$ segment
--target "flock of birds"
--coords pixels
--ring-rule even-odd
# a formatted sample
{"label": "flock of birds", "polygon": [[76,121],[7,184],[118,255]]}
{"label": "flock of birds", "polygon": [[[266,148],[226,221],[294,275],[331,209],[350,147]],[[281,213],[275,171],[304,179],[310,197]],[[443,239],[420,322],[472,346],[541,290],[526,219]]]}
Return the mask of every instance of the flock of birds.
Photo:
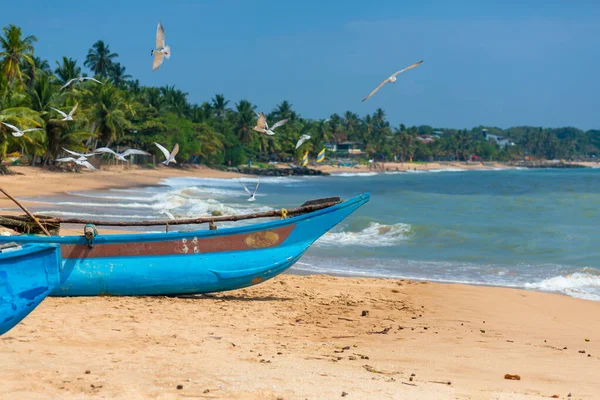
{"label": "flock of birds", "polygon": [[[146,151],[134,149],[128,149],[122,153],[118,153],[107,147],[98,148],[90,153],[84,154],[63,148],[65,152],[76,157],[67,157],[56,159],[57,162],[71,162],[93,171],[97,170],[87,159],[97,154],[110,154],[121,161],[128,162],[126,156],[137,155],[151,155]],[[162,65],[165,57],[170,60],[171,52],[170,46],[166,45],[164,28],[159,21],[157,28],[155,48],[150,51],[153,57],[152,72]],[[275,135],[275,130],[287,123],[289,119],[285,119],[278,121],[269,127],[265,114],[262,112],[257,114],[258,118],[257,124],[252,130],[269,135]],[[367,100],[380,90],[387,83],[395,83],[398,75],[420,65],[424,61],[420,61],[394,73],[384,80],[370,93],[362,101]],[[178,144],[170,151],[158,143],[154,143],[166,157],[162,164],[178,163],[175,158],[179,151]],[[59,90],[63,90],[73,84],[91,81],[103,85],[104,83],[92,77],[81,76],[68,80]],[[9,128],[14,137],[21,137],[27,132],[44,130],[40,128],[21,129],[5,122],[1,123]],[[74,121],[73,116],[79,106],[77,102],[68,114],[55,108],[50,107],[63,117],[61,121]],[[312,137],[307,134],[302,134],[294,147],[298,149],[304,143]],[[250,196],[249,201],[255,201],[255,195],[258,189],[260,180],[252,192],[240,181],[246,191]]]}

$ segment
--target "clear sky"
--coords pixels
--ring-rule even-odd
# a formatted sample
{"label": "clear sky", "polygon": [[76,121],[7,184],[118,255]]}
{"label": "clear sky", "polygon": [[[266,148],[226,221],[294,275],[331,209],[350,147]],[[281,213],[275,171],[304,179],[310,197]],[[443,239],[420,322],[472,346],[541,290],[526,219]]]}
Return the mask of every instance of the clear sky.
{"label": "clear sky", "polygon": [[[566,0],[506,0],[502,1],[396,0],[299,0],[295,1],[173,0],[34,1],[11,1],[1,5],[0,25],[15,24],[38,37],[35,54],[53,63],[64,55],[77,59],[81,65],[91,45],[100,38],[109,44],[129,73],[146,85],[173,85],[189,94],[190,101],[200,103],[221,92],[233,103],[245,98],[257,105],[259,110],[269,111],[284,99],[290,101],[297,112],[308,118],[327,118],[331,113],[351,110],[362,116],[382,107],[395,127],[402,122],[408,125],[429,124],[438,127],[470,128],[482,124],[503,127],[522,125],[600,129],[600,1]],[[156,72],[151,72],[155,30],[159,19],[163,23],[172,55]],[[419,60],[425,61],[422,65],[401,75],[395,84],[386,86],[364,104],[360,100],[391,73]]]}

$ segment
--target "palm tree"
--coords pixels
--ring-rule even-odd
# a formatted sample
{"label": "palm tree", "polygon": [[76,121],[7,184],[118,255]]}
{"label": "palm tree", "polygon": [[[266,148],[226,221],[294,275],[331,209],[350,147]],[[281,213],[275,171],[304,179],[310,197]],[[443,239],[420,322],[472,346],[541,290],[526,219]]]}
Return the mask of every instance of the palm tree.
{"label": "palm tree", "polygon": [[63,148],[67,148],[76,151],[84,152],[88,150],[81,144],[87,139],[94,136],[93,133],[82,131],[79,124],[70,124],[65,121],[54,119],[50,119],[46,124],[46,145],[47,149],[46,158],[44,164],[57,158],[63,153]]}
{"label": "palm tree", "polygon": [[292,110],[292,104],[285,100],[278,105],[276,107],[271,113],[270,118],[276,120],[289,119],[294,122],[299,117],[297,113]]}
{"label": "palm tree", "polygon": [[30,35],[23,38],[21,28],[11,24],[7,27],[3,28],[4,37],[0,37],[0,47],[2,50],[0,53],[0,58],[2,58],[2,72],[6,77],[9,83],[12,84],[17,80],[22,83],[23,77],[20,67],[27,63],[34,69],[33,51],[34,52],[33,42],[37,42],[37,37]]}
{"label": "palm tree", "polygon": [[222,119],[225,116],[226,112],[226,108],[229,103],[229,100],[226,101],[224,95],[222,94],[219,94],[215,95],[211,100],[212,104],[212,108],[216,116]]}
{"label": "palm tree", "polygon": [[251,132],[255,122],[255,113],[254,111],[256,107],[252,105],[249,101],[245,100],[241,100],[236,106],[236,110],[237,112],[234,130],[237,135],[239,139],[242,143],[249,143],[252,139]]}
{"label": "palm tree", "polygon": [[27,86],[31,87],[35,79],[39,74],[44,73],[50,73],[52,72],[49,65],[48,61],[44,60],[39,57],[34,56],[32,59],[34,64],[25,63],[22,67],[22,75],[27,77]]}
{"label": "palm tree", "polygon": [[[0,122],[6,122],[16,126],[21,129],[40,127],[42,126],[38,113],[26,107],[11,107],[5,108],[0,103]],[[28,142],[30,143],[36,139],[41,140],[41,138],[35,133],[29,133],[22,137],[16,138],[11,134],[12,130],[4,125],[0,123],[0,163],[5,158],[9,145],[15,145],[19,147],[24,142]],[[6,170],[2,169],[2,173]]]}
{"label": "palm tree", "polygon": [[121,137],[125,130],[130,124],[126,117],[126,104],[119,90],[109,84],[104,85],[97,85],[89,93],[85,103],[90,105],[91,109],[89,113],[89,118],[94,128],[94,132],[104,144],[109,145],[113,141]]}
{"label": "palm tree", "polygon": [[59,98],[60,94],[56,85],[53,84],[55,80],[54,76],[46,72],[42,73],[38,73],[31,87],[28,91],[32,109],[42,114],[48,112],[51,105],[59,102]]}
{"label": "palm tree", "polygon": [[115,63],[114,59],[118,57],[118,53],[111,53],[108,45],[105,44],[102,40],[98,40],[88,52],[84,66],[89,68],[97,75],[103,78],[108,77]]}
{"label": "palm tree", "polygon": [[132,76],[126,73],[126,68],[119,63],[114,63],[113,67],[111,68],[110,75],[111,80],[114,85],[118,87],[123,87],[128,79],[132,78]]}
{"label": "palm tree", "polygon": [[173,86],[168,86],[168,85],[159,89],[167,106],[171,111],[175,113],[179,116],[182,116],[189,111],[189,105],[187,101],[187,97],[188,93],[183,92]]}
{"label": "palm tree", "polygon": [[79,77],[81,74],[81,67],[77,66],[77,61],[67,57],[63,56],[62,59],[62,63],[56,62],[57,67],[56,67],[55,71],[56,76],[61,84],[62,85],[66,84],[70,80]]}

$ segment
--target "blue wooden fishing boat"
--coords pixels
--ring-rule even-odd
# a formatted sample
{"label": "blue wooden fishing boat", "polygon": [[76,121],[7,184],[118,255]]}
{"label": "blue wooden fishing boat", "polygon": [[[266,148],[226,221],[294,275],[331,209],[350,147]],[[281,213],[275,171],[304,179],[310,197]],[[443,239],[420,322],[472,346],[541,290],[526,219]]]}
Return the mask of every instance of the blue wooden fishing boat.
{"label": "blue wooden fishing boat", "polygon": [[59,283],[59,270],[61,266],[60,248],[56,245],[27,244],[20,246],[13,243],[0,246],[0,335],[13,328],[47,297],[50,293]]}
{"label": "blue wooden fishing boat", "polygon": [[[293,265],[316,240],[368,201],[371,197],[367,193],[342,202],[308,202],[300,208],[280,212],[282,218],[257,224],[232,228],[219,228],[214,224],[220,221],[243,219],[248,216],[206,218],[202,221],[211,223],[211,230],[202,230],[175,232],[105,235],[99,234],[90,220],[83,236],[51,236],[23,235],[6,238],[0,236],[0,242],[7,240],[23,243],[50,243],[60,245],[63,261],[60,284],[50,295],[59,296],[129,295],[165,295],[216,292],[241,288],[260,283],[281,273]],[[157,225],[157,222],[147,221],[146,225]],[[112,225],[127,226],[127,223],[114,223]],[[278,211],[260,214],[276,215]],[[164,224],[175,224],[175,221],[164,221]],[[76,221],[62,220],[71,223]]]}

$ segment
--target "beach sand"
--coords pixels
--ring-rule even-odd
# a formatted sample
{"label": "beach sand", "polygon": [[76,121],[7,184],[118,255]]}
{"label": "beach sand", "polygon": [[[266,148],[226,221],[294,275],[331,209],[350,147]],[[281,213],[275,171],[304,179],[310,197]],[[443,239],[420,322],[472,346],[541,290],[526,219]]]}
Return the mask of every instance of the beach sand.
{"label": "beach sand", "polygon": [[[48,298],[13,330],[0,337],[0,393],[8,398],[31,399],[81,399],[89,398],[158,399],[335,399],[526,399],[549,398],[591,399],[600,397],[600,303],[560,295],[502,288],[414,282],[404,280],[284,275],[251,288],[219,294],[178,297],[114,297]],[[18,197],[73,190],[153,184],[168,176],[226,177],[235,175],[204,169],[185,171],[166,169],[117,171],[75,174],[43,172],[21,166],[22,175],[0,177],[0,185]],[[505,380],[505,374],[520,375],[520,380]]]}

